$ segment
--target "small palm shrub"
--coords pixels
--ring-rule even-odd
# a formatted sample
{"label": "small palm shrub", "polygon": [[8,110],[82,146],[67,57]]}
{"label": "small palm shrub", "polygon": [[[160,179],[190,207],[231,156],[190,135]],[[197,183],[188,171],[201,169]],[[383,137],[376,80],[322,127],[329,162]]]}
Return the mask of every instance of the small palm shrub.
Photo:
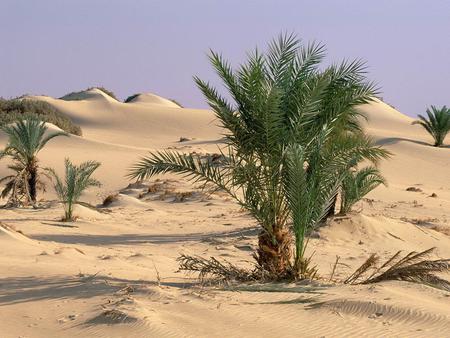
{"label": "small palm shrub", "polygon": [[235,70],[218,54],[211,51],[210,60],[232,99],[231,103],[208,83],[198,78],[194,78],[225,131],[226,148],[221,150],[221,161],[211,161],[196,154],[185,154],[169,150],[153,152],[136,163],[130,170],[129,178],[141,180],[168,172],[178,173],[196,182],[208,183],[227,193],[255,218],[262,229],[258,237],[258,247],[255,253],[256,268],[265,279],[305,278],[310,272],[305,254],[308,232],[315,227],[328,211],[336,195],[349,165],[365,159],[374,161],[386,156],[387,152],[374,144],[363,132],[359,123],[357,106],[371,101],[375,93],[374,85],[366,80],[364,64],[358,61],[346,62],[323,69],[319,67],[324,57],[324,46],[315,44],[303,46],[294,35],[285,35],[272,42],[267,53],[263,55],[257,51],[250,55],[247,62]]}
{"label": "small palm shrub", "polygon": [[2,126],[1,129],[8,137],[8,142],[5,149],[0,151],[0,159],[7,157],[11,159],[13,164],[8,167],[15,173],[1,179],[6,185],[2,192],[3,199],[9,195],[9,204],[13,206],[30,203],[34,205],[37,200],[37,191],[42,184],[40,180],[39,161],[37,155],[50,140],[58,136],[67,136],[66,132],[57,132],[47,133],[48,129],[44,122],[31,117],[24,120],[20,120],[13,124]]}
{"label": "small palm shrub", "polygon": [[14,122],[20,119],[25,119],[34,118],[42,121],[51,123],[55,125],[68,133],[80,136],[82,133],[81,128],[73,123],[71,119],[61,113],[55,108],[46,102],[28,99],[16,99],[6,100],[0,98],[0,127]]}
{"label": "small palm shrub", "polygon": [[369,166],[359,170],[351,169],[344,175],[341,186],[341,199],[340,214],[345,214],[349,212],[354,204],[360,200],[371,191],[381,184],[386,185],[386,181],[377,168],[373,166]]}
{"label": "small palm shrub", "polygon": [[419,119],[411,123],[414,124],[418,124],[422,126],[433,138],[435,142],[433,146],[439,147],[443,145],[445,137],[450,131],[450,109],[444,106],[440,109],[432,105],[431,108],[426,110],[427,118],[421,115],[418,115]]}
{"label": "small palm shrub", "polygon": [[82,163],[79,165],[74,165],[67,157],[65,160],[65,179],[63,180],[57,175],[54,169],[48,168],[47,170],[54,182],[54,187],[58,197],[64,206],[65,213],[63,221],[74,221],[73,212],[73,208],[75,204],[79,204],[79,200],[82,194],[88,187],[102,185],[99,181],[90,177],[100,165],[100,163],[95,161],[89,161]]}

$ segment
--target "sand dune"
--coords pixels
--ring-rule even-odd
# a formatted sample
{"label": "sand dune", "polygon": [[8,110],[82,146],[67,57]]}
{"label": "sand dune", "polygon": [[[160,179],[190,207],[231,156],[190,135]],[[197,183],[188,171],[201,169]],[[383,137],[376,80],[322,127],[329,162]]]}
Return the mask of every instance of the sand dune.
{"label": "sand dune", "polygon": [[33,96],[29,98],[46,101],[68,116],[77,124],[81,126],[85,138],[114,144],[150,148],[158,148],[176,143],[182,137],[195,138],[199,141],[206,141],[215,140],[220,137],[220,130],[215,123],[213,114],[207,110],[203,110],[180,108],[174,103],[168,100],[152,94],[141,94],[133,101],[126,103],[116,101],[97,89],[92,89],[85,95],[86,99],[79,101],[68,101],[42,96]]}
{"label": "sand dune", "polygon": [[[94,159],[103,162],[96,175],[104,187],[90,190],[84,200],[97,205],[108,195],[120,193],[110,205],[97,211],[82,206],[75,211],[81,218],[73,224],[60,222],[63,208],[56,202],[45,203],[46,209],[0,210],[0,247],[5,248],[0,259],[0,317],[9,319],[0,325],[0,337],[219,337],[223,336],[296,337],[441,337],[450,330],[449,292],[403,282],[380,283],[374,286],[344,286],[327,281],[337,254],[344,264],[336,270],[335,279],[344,279],[375,250],[385,259],[398,250],[420,250],[435,246],[439,257],[450,257],[450,149],[429,147],[430,139],[418,126],[411,126],[412,119],[380,101],[361,107],[369,120],[366,127],[370,134],[395,155],[380,165],[390,185],[378,188],[355,208],[360,212],[334,221],[320,231],[320,239],[311,239],[310,250],[323,278],[323,283],[315,285],[244,285],[228,288],[200,288],[194,280],[177,271],[176,259],[180,252],[222,258],[244,266],[251,264],[251,251],[256,246],[254,221],[221,193],[203,194],[198,187],[172,175],[140,185],[130,185],[125,176],[127,167],[150,149],[170,148],[190,152],[217,152],[222,131],[209,110],[179,108],[175,103],[152,94],[142,94],[127,103],[118,102],[96,88],[79,94],[70,101],[41,96],[31,97],[48,102],[81,126],[84,135],[53,139],[39,156],[42,165],[62,170],[64,158],[68,156],[76,162]],[[0,161],[0,175],[6,174],[5,161]],[[50,191],[44,196],[51,201],[55,194]],[[0,145],[6,142],[5,136],[0,134]],[[411,185],[419,190],[414,192],[406,191]],[[179,142],[180,137],[192,139],[186,142]]]}

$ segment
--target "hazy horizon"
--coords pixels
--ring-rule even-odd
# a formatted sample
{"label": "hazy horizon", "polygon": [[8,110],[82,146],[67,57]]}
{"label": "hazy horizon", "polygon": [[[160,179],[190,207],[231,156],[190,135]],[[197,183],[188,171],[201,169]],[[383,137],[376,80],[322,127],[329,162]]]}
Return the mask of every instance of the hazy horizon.
{"label": "hazy horizon", "polygon": [[0,51],[0,97],[13,97],[25,94],[43,94],[57,97],[92,86],[103,86],[112,91],[121,99],[138,92],[151,92],[175,100],[188,107],[206,108],[206,103],[192,80],[193,74],[219,84],[205,56],[210,48],[220,52],[235,65],[244,61],[246,53],[255,47],[264,48],[268,42],[282,32],[295,32],[305,42],[316,40],[325,44],[328,52],[327,63],[350,59],[361,58],[367,62],[369,72],[368,77],[380,86],[384,100],[406,114],[413,115],[423,112],[428,105],[449,105],[450,51],[450,1],[432,1],[384,0],[375,2],[347,1],[239,1],[235,0],[224,2],[203,0],[181,1],[139,1],[94,0],[70,1],[44,0],[38,1],[0,0],[0,37],[4,47]]}

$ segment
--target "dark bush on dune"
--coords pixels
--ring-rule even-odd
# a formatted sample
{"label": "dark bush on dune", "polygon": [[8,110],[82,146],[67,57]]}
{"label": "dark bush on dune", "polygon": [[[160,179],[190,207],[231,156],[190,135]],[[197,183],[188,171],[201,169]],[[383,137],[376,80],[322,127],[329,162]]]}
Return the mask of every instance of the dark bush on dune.
{"label": "dark bush on dune", "polygon": [[111,91],[103,87],[90,87],[86,89],[81,91],[75,91],[67,94],[59,98],[59,99],[69,101],[75,101],[84,99],[79,95],[82,93],[93,89],[97,89],[103,92],[116,100],[118,100],[118,99],[115,94]]}
{"label": "dark bush on dune", "polygon": [[68,117],[63,115],[55,108],[46,102],[27,99],[12,99],[8,100],[0,98],[0,126],[6,125],[19,119],[36,118],[42,121],[51,123],[57,126],[66,132],[77,135],[81,135],[82,133],[81,128],[73,123],[73,121]]}
{"label": "dark bush on dune", "polygon": [[[131,102],[141,94],[138,93],[136,94],[131,95],[124,100],[124,103],[129,103]],[[174,99],[167,99],[170,101],[174,103],[181,108],[184,108],[179,102]]]}
{"label": "dark bush on dune", "polygon": [[125,99],[124,103],[128,103],[132,101],[137,97],[140,95],[138,94],[134,94],[130,96]]}
{"label": "dark bush on dune", "polygon": [[169,100],[177,105],[181,108],[184,108],[184,106],[179,103],[179,102],[174,99],[169,99]]}

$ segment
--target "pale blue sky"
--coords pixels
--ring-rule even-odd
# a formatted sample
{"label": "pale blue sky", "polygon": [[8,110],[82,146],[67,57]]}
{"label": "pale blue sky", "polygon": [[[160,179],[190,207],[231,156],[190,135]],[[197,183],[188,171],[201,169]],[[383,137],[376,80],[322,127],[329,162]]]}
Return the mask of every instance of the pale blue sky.
{"label": "pale blue sky", "polygon": [[264,47],[265,43],[283,31],[295,32],[306,41],[317,40],[327,45],[329,62],[339,61],[344,58],[361,58],[367,61],[371,77],[382,89],[385,100],[409,115],[420,113],[429,105],[450,105],[450,0],[381,0],[373,1],[355,0],[341,1],[235,0],[222,1],[214,0],[121,0],[0,0],[0,96],[10,97],[27,93],[57,96],[91,86],[102,85],[113,91],[122,99],[136,92],[150,91],[177,100],[188,107],[205,107],[204,100],[192,81],[193,74],[217,83],[205,56],[209,48],[220,51],[236,65],[245,59],[245,52],[257,46]]}

